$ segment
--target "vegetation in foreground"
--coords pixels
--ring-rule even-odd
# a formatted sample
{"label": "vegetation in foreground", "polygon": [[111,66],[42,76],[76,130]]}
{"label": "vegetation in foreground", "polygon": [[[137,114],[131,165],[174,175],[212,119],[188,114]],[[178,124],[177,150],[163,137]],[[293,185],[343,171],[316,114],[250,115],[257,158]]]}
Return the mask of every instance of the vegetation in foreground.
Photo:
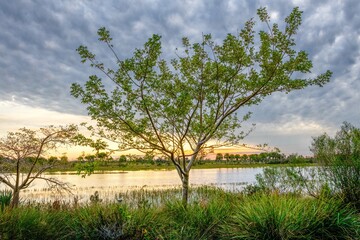
{"label": "vegetation in foreground", "polygon": [[16,209],[4,208],[0,214],[0,239],[360,239],[360,219],[359,212],[349,206],[344,206],[339,199],[323,197],[319,198],[309,198],[291,194],[272,193],[260,191],[254,194],[244,193],[230,193],[220,189],[205,187],[191,189],[191,199],[186,208],[181,201],[181,189],[149,191],[133,191],[122,203],[103,204],[100,196],[92,199],[91,203],[85,206],[79,206],[75,204],[55,202],[47,204],[23,205]]}

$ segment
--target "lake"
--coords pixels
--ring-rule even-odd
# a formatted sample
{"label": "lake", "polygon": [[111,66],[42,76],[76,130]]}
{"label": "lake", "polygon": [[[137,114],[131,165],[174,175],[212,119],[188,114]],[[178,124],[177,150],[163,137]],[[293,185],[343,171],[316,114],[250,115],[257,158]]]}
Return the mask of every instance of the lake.
{"label": "lake", "polygon": [[[89,196],[97,190],[103,199],[108,200],[114,199],[115,194],[131,190],[142,189],[160,189],[180,187],[181,182],[176,170],[147,170],[145,171],[131,171],[127,172],[115,171],[109,171],[105,173],[97,173],[83,178],[75,173],[59,173],[51,174],[51,177],[55,177],[70,184],[73,188],[72,192],[74,195],[67,194],[59,195],[59,193],[49,190],[47,185],[42,181],[36,182],[29,188],[21,192],[21,197],[22,201],[32,201],[41,202],[52,201],[56,199],[66,199],[70,200],[76,195],[81,203],[89,200]],[[222,168],[218,169],[193,169],[190,173],[190,186],[196,186],[207,185],[219,187],[231,191],[240,191],[245,185],[256,182],[255,175],[262,172],[262,168]]]}

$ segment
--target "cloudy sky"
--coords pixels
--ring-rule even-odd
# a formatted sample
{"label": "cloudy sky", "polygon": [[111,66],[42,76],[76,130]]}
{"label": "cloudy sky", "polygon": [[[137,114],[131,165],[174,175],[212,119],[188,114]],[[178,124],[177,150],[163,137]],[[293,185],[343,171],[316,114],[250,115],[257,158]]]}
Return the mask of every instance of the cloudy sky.
{"label": "cloudy sky", "polygon": [[279,147],[284,153],[293,153],[308,154],[312,136],[316,136],[324,132],[334,134],[344,120],[360,128],[360,1],[356,0],[274,0],[270,1],[244,0],[151,0],[135,1],[115,0],[111,1],[101,0],[71,0],[65,1],[13,0],[0,2],[0,136],[21,127],[33,128],[53,124],[79,123],[87,119],[85,106],[70,95],[70,85],[74,82],[84,83],[94,71],[86,65],[80,63],[80,59],[75,50],[79,45],[86,45],[101,57],[110,56],[104,47],[97,42],[96,30],[105,25],[113,35],[115,47],[121,57],[129,57],[135,48],[140,46],[154,33],[162,35],[164,58],[174,57],[176,47],[181,46],[181,37],[186,36],[193,41],[199,40],[203,33],[211,33],[215,39],[223,39],[227,33],[237,33],[248,19],[256,16],[256,9],[265,5],[272,16],[272,22],[282,22],[296,5],[303,11],[303,23],[297,35],[297,49],[307,51],[314,65],[313,73],[318,74],[329,70],[333,71],[332,81],[323,88],[313,87],[288,94],[276,94],[267,98],[259,105],[252,108],[253,116],[248,123],[256,123],[256,129],[244,142],[250,144],[260,144],[265,143]]}

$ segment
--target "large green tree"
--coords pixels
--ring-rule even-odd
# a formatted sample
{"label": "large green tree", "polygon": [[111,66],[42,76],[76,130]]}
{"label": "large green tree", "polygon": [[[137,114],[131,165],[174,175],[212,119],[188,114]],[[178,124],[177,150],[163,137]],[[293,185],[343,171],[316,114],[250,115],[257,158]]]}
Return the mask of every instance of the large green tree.
{"label": "large green tree", "polygon": [[269,16],[265,8],[259,8],[258,15],[265,28],[257,35],[254,30],[255,20],[246,21],[243,29],[236,35],[228,34],[221,44],[213,41],[211,35],[204,35],[201,42],[192,44],[188,38],[182,38],[183,47],[177,53],[175,58],[170,60],[161,59],[161,36],[154,35],[145,43],[143,48],[136,49],[132,57],[125,59],[120,59],[113,47],[112,39],[108,30],[104,27],[98,30],[99,40],[107,45],[116,62],[116,69],[109,69],[85,46],[80,46],[77,50],[81,57],[83,63],[88,62],[103,73],[109,81],[104,80],[95,75],[90,76],[84,86],[73,84],[71,90],[72,95],[80,99],[87,107],[88,113],[97,123],[95,130],[98,135],[119,143],[119,149],[137,149],[141,151],[154,151],[166,156],[174,165],[181,179],[183,188],[183,202],[187,203],[190,170],[198,156],[199,152],[213,143],[231,144],[236,143],[245,136],[246,132],[236,131],[241,127],[241,123],[249,118],[250,114],[239,117],[236,112],[240,108],[258,104],[267,96],[275,92],[287,92],[313,85],[321,86],[329,81],[331,74],[330,70],[314,78],[303,78],[305,73],[310,73],[312,65],[306,52],[294,50],[295,42],[294,37],[301,23],[302,12],[296,7],[285,20],[286,26],[281,30],[277,24],[271,24]]}

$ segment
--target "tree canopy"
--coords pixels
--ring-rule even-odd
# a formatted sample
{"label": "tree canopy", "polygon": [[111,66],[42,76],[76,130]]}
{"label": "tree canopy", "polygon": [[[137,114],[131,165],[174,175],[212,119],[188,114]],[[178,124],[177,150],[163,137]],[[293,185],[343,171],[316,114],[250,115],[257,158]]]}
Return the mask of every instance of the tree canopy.
{"label": "tree canopy", "polygon": [[123,59],[116,53],[110,33],[105,27],[98,29],[99,40],[107,45],[116,62],[116,69],[107,68],[86,46],[81,46],[77,49],[83,63],[89,62],[91,67],[97,68],[108,78],[108,82],[95,75],[90,76],[84,87],[75,82],[71,88],[71,94],[87,105],[88,114],[97,122],[97,127],[93,129],[99,135],[119,144],[119,149],[135,149],[146,152],[151,151],[162,154],[169,158],[176,168],[182,181],[184,190],[183,198],[186,203],[189,172],[200,151],[214,143],[227,144],[237,143],[247,135],[248,131],[240,131],[242,122],[249,119],[250,113],[238,117],[238,109],[260,103],[266,97],[275,92],[288,92],[314,85],[322,86],[329,81],[332,72],[328,71],[313,78],[306,78],[306,74],[311,72],[312,64],[306,51],[295,51],[295,36],[301,23],[301,11],[296,7],[285,20],[286,25],[284,29],[280,29],[278,23],[271,24],[269,16],[265,8],[259,8],[258,15],[265,28],[256,35],[254,28],[256,22],[252,19],[246,22],[242,30],[237,34],[228,34],[222,43],[215,42],[210,34],[203,35],[201,43],[193,43],[187,38],[182,39],[182,48],[176,52],[176,57],[170,60],[162,58],[161,37],[155,34],[145,43],[143,48],[135,50],[132,57]]}

